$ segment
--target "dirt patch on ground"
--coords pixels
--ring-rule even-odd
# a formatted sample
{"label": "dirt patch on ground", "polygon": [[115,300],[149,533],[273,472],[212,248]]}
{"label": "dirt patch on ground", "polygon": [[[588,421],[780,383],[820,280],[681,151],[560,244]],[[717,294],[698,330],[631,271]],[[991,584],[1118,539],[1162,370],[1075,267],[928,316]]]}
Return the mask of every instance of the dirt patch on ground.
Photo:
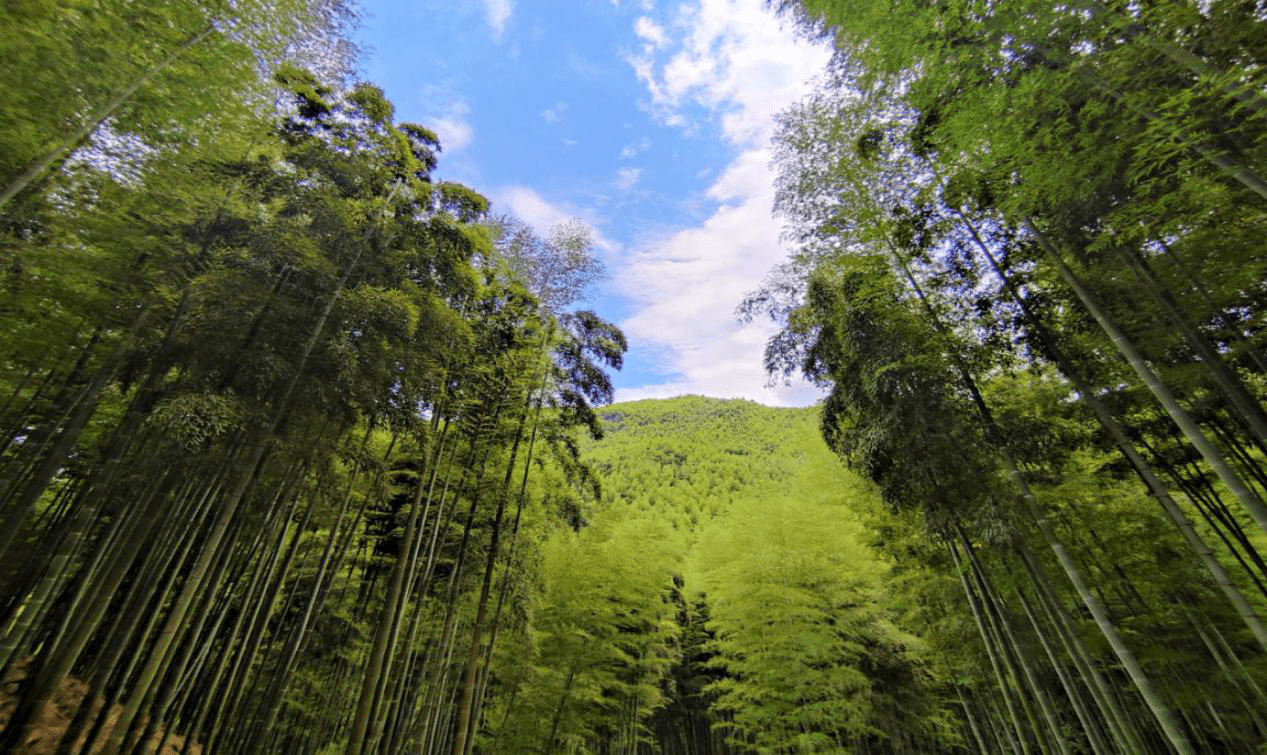
{"label": "dirt patch on ground", "polygon": [[[29,737],[10,755],[54,755],[63,736],[87,693],[87,685],[78,679],[70,678],[63,681],[53,699],[39,714]],[[16,706],[16,693],[26,674],[26,663],[18,663],[0,684],[0,728],[6,726]],[[70,752],[86,755],[99,755],[110,730],[118,718],[121,707],[115,704],[105,725],[105,729],[90,753],[86,753],[82,750],[87,732],[81,734]],[[184,737],[174,734],[168,737],[161,755],[178,755],[184,746]],[[161,728],[156,734],[151,747],[152,753],[163,733]],[[94,717],[100,709],[100,699],[94,701],[92,713]],[[201,747],[195,743],[190,750],[195,755],[201,755]]]}

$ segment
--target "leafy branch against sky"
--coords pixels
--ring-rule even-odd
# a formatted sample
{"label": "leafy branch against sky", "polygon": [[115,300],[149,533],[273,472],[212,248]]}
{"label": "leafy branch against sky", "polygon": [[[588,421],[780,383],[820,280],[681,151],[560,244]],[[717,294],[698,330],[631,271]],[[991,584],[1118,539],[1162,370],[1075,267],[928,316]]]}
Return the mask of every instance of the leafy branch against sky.
{"label": "leafy branch against sky", "polygon": [[785,254],[771,210],[773,198],[770,144],[775,115],[807,94],[829,56],[825,49],[803,41],[758,0],[703,0],[676,5],[632,0],[562,5],[532,0],[484,0],[458,4],[380,0],[366,3],[367,78],[383,83],[406,117],[434,125],[442,140],[446,177],[486,188],[498,212],[513,214],[542,232],[573,217],[590,224],[611,276],[594,305],[628,332],[632,347],[625,371],[617,378],[617,396],[622,400],[687,393],[750,398],[771,404],[808,404],[819,395],[806,384],[768,387],[759,354],[770,333],[762,324],[741,325],[733,314],[737,304]]}

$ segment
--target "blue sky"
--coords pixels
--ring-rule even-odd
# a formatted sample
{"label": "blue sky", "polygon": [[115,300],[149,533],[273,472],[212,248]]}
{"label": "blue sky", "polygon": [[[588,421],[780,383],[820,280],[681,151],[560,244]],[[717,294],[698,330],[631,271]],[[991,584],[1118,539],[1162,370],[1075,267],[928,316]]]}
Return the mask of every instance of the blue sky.
{"label": "blue sky", "polygon": [[368,51],[363,62],[364,77],[384,88],[397,107],[397,120],[420,122],[438,131],[443,147],[438,176],[465,183],[492,199],[495,212],[515,215],[544,233],[555,223],[579,217],[592,227],[611,278],[595,291],[589,305],[624,329],[632,345],[623,372],[613,376],[619,400],[687,394],[748,398],[772,405],[806,405],[819,397],[809,385],[767,387],[761,352],[771,329],[764,324],[739,324],[734,308],[785,255],[771,211],[773,194],[769,144],[775,114],[810,91],[828,53],[799,39],[756,0],[452,0],[362,0],[367,15],[359,36]]}

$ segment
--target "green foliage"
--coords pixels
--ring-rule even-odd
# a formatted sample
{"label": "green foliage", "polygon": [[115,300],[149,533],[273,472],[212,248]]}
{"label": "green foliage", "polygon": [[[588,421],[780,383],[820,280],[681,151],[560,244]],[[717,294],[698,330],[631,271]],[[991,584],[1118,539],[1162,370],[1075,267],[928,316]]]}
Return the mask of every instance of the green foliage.
{"label": "green foliage", "polygon": [[[1241,85],[1262,80],[1262,23],[1248,23],[1250,6],[1232,1],[1167,7],[1121,3],[878,3],[805,0],[777,4],[809,34],[834,42],[837,56],[820,91],[783,116],[777,141],[778,207],[798,248],[743,308],[748,316],[768,314],[785,327],[768,345],[766,362],[772,372],[801,372],[829,389],[823,433],[835,451],[875,484],[894,513],[870,525],[895,563],[908,615],[963,682],[956,692],[976,747],[1135,752],[1163,745],[1185,752],[1260,748],[1267,732],[1226,725],[1256,705],[1224,685],[1258,684],[1267,636],[1262,624],[1267,432],[1261,387],[1263,270],[1246,228],[1263,228],[1264,100]],[[989,658],[961,653],[976,633]],[[1112,660],[1107,682],[1089,667],[1098,658]],[[1120,703],[1106,698],[1111,685],[1130,690]],[[938,580],[924,570],[949,570],[956,580]],[[972,665],[992,676],[965,682]],[[971,623],[954,605],[972,604]]]}
{"label": "green foliage", "polygon": [[[597,426],[592,404],[611,400],[607,368],[619,367],[627,344],[619,329],[590,313],[547,307],[489,237],[487,199],[465,186],[432,178],[441,144],[433,131],[416,124],[393,125],[394,108],[379,88],[302,66],[315,44],[335,63],[349,45],[337,37],[351,17],[340,2],[7,5],[0,48],[15,54],[5,76],[48,84],[38,98],[16,85],[1,121],[0,253],[6,294],[0,307],[0,425],[0,675],[22,668],[0,749],[21,752],[54,694],[76,675],[88,693],[44,737],[89,733],[110,751],[130,752],[160,726],[208,749],[262,752],[439,748],[472,710],[479,728],[497,632],[523,635],[532,625],[523,610],[545,560],[538,548],[579,509],[586,469],[576,458],[575,424]],[[540,268],[559,267],[578,297],[597,271],[586,234],[575,228],[534,258]],[[93,727],[94,704],[105,697],[118,725]],[[654,709],[659,690],[633,682],[639,700]],[[329,714],[347,707],[358,712],[353,722]],[[645,648],[649,669],[664,664]]]}
{"label": "green foliage", "polygon": [[876,510],[870,489],[843,469],[817,436],[817,410],[772,409],[749,402],[686,397],[615,405],[603,410],[604,438],[585,443],[583,456],[602,482],[603,497],[585,510],[586,528],[554,534],[543,549],[542,592],[532,610],[534,628],[523,640],[531,656],[498,702],[505,725],[489,732],[489,747],[500,752],[548,751],[597,752],[642,741],[672,753],[691,746],[718,752],[845,752],[867,747],[876,752],[935,752],[954,746],[944,707],[944,689],[931,673],[924,643],[897,625],[888,562],[864,542],[864,520]]}
{"label": "green foliage", "polygon": [[792,411],[696,397],[608,406],[628,344],[621,330],[580,305],[603,271],[589,228],[565,222],[543,238],[515,219],[491,217],[485,196],[435,176],[442,144],[425,124],[398,124],[381,88],[346,78],[352,10],[340,1],[26,2],[0,9],[0,430],[0,658],[5,753],[91,735],[84,751],[140,752],[172,731],[213,752],[796,753],[1248,753],[1266,742],[1267,614],[1267,362],[1264,339],[1267,130],[1262,5],[1228,0],[1186,4],[813,0],[773,3],[838,51],[821,90],[780,118],[777,198],[795,253],[742,308],[783,325],[765,353],[772,373],[800,372],[829,391],[823,406]]}

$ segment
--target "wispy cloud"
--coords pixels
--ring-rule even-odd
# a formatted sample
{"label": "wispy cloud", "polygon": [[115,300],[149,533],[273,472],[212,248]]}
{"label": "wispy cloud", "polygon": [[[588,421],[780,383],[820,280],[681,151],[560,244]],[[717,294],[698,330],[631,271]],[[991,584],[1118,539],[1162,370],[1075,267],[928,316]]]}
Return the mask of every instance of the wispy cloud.
{"label": "wispy cloud", "polygon": [[[768,141],[776,114],[808,90],[806,84],[822,71],[828,59],[826,50],[797,38],[791,29],[783,27],[773,13],[757,3],[740,0],[699,0],[699,4],[680,6],[676,21],[667,27],[680,33],[664,43],[662,53],[630,56],[626,59],[648,91],[650,105],[665,125],[687,124],[686,112],[694,106],[712,115],[721,115],[724,138],[732,142],[749,144]],[[635,33],[641,35],[635,22]]]}
{"label": "wispy cloud", "polygon": [[485,18],[489,26],[494,42],[500,42],[514,10],[514,0],[481,0],[483,6]]}
{"label": "wispy cloud", "polygon": [[553,106],[542,111],[541,116],[547,123],[552,124],[556,123],[561,120],[564,114],[569,109],[569,104],[563,101],[559,101]]}
{"label": "wispy cloud", "polygon": [[630,159],[645,151],[651,147],[651,140],[645,136],[634,142],[629,144],[622,148],[619,154],[620,159]]}
{"label": "wispy cloud", "polygon": [[667,37],[664,29],[653,20],[647,16],[643,16],[638,18],[635,24],[635,33],[638,37],[646,42],[653,50],[663,48],[667,41]]}
{"label": "wispy cloud", "polygon": [[468,146],[474,139],[474,130],[468,120],[471,107],[463,100],[453,100],[438,108],[425,121],[436,133],[440,139],[442,149],[447,153],[457,152]]}
{"label": "wispy cloud", "polygon": [[595,246],[607,256],[610,260],[620,254],[622,247],[601,232],[602,218],[591,209],[548,200],[533,188],[516,185],[505,187],[490,194],[495,211],[510,214],[528,224],[540,235],[546,235],[553,226],[575,219],[579,219],[591,226]]}
{"label": "wispy cloud", "polygon": [[733,313],[745,294],[757,287],[769,269],[783,259],[778,223],[771,217],[774,194],[770,144],[776,114],[809,92],[813,78],[827,65],[828,51],[799,39],[760,4],[743,0],[703,0],[679,9],[675,21],[655,28],[665,32],[664,42],[653,42],[654,34],[639,18],[633,31],[646,42],[641,53],[626,58],[646,90],[648,109],[661,124],[690,131],[712,123],[722,140],[736,150],[736,158],[713,179],[704,196],[717,207],[703,223],[673,232],[632,252],[617,273],[617,288],[635,303],[635,312],[621,324],[632,342],[656,351],[673,378],[662,383],[621,390],[619,400],[695,393],[752,398],[769,404],[788,405],[811,403],[820,394],[809,384],[768,387],[762,360],[764,345],[775,326],[766,323],[740,324]]}
{"label": "wispy cloud", "polygon": [[640,180],[643,172],[641,168],[628,167],[617,170],[615,180],[616,188],[621,191],[627,191],[633,188]]}
{"label": "wispy cloud", "polygon": [[744,195],[723,205],[699,226],[682,229],[633,253],[617,274],[617,289],[635,303],[635,313],[621,323],[631,342],[657,349],[664,370],[676,376],[667,382],[621,390],[618,400],[697,393],[721,397],[744,397],[775,405],[804,405],[818,399],[818,392],[807,384],[768,387],[762,359],[765,342],[773,333],[774,325],[763,322],[741,325],[733,313],[742,296],[757,286],[767,270],[782,259],[778,226],[769,218],[774,189],[771,182],[750,169],[759,156],[749,152],[718,178],[710,191],[714,199],[741,191]]}

